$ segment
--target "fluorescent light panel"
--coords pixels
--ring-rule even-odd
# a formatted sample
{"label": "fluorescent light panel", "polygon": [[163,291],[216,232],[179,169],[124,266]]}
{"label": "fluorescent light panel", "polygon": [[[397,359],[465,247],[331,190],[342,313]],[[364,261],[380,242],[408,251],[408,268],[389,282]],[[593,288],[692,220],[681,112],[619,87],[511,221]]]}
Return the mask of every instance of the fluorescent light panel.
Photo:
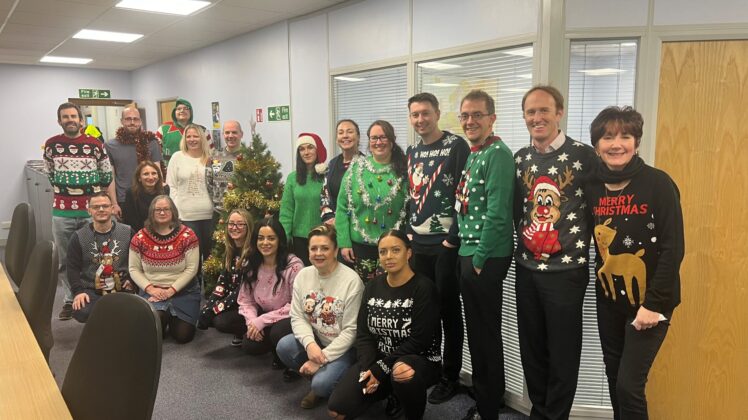
{"label": "fluorescent light panel", "polygon": [[462,67],[461,65],[444,63],[433,61],[435,62],[429,62],[421,63],[417,64],[421,67],[429,69],[438,70],[443,70],[457,68]]}
{"label": "fluorescent light panel", "polygon": [[189,0],[123,0],[116,4],[116,7],[121,8],[148,12],[181,15],[189,15],[211,4],[209,1]]}
{"label": "fluorescent light panel", "polygon": [[347,81],[356,82],[360,81],[364,81],[367,79],[363,78],[360,78],[344,76],[337,76],[333,78],[337,79],[335,80]]}
{"label": "fluorescent light panel", "polygon": [[80,39],[126,43],[130,43],[145,36],[142,34],[105,31],[87,29],[83,29],[73,36],[73,38]]}
{"label": "fluorescent light panel", "polygon": [[66,57],[54,56],[44,56],[39,62],[51,63],[74,64],[87,64],[93,60],[89,58]]}
{"label": "fluorescent light panel", "polygon": [[602,68],[598,69],[594,69],[580,70],[578,71],[587,74],[585,75],[594,76],[600,76],[613,75],[624,72],[625,70],[610,68]]}

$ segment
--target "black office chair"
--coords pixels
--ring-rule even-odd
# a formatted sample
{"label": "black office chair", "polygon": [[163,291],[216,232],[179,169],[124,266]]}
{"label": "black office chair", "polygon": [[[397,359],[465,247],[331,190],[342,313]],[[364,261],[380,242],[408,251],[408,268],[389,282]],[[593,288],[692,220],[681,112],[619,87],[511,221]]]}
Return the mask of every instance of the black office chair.
{"label": "black office chair", "polygon": [[5,251],[5,262],[6,268],[11,279],[18,287],[20,287],[25,269],[33,248],[36,243],[36,226],[33,209],[28,203],[22,202],[15,207],[7,240]]}
{"label": "black office chair", "polygon": [[157,315],[148,302],[138,296],[126,293],[116,293],[104,296],[96,303],[85,325],[65,376],[61,391],[73,418],[77,420],[99,419],[118,420],[151,419],[159,383],[162,351],[161,325]]}
{"label": "black office chair", "polygon": [[58,280],[58,255],[54,243],[50,241],[42,241],[35,245],[32,252],[23,275],[18,294],[18,300],[21,307],[40,347],[47,361],[49,360],[49,353],[54,344],[51,325],[52,308]]}

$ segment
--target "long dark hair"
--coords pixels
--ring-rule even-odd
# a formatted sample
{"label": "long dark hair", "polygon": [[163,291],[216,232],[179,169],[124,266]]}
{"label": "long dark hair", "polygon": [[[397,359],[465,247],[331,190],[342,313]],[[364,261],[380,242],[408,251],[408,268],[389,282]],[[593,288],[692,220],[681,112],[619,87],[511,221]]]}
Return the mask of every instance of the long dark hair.
{"label": "long dark hair", "polygon": [[[305,185],[307,180],[308,170],[307,165],[303,161],[300,154],[299,147],[297,147],[296,152],[296,180],[299,185]],[[316,163],[316,159],[314,164],[312,165],[311,178],[316,181],[321,182],[324,180],[324,174],[319,174],[314,168]],[[318,153],[315,146],[315,154],[318,156],[317,153]]]}
{"label": "long dark hair", "polygon": [[287,238],[285,231],[280,223],[274,217],[266,217],[254,226],[252,233],[251,240],[252,251],[249,256],[249,266],[250,270],[249,275],[244,277],[244,282],[246,282],[251,289],[257,281],[259,270],[263,262],[263,256],[260,252],[257,243],[260,229],[263,227],[268,227],[272,229],[277,237],[278,243],[278,248],[275,259],[276,265],[275,271],[276,273],[276,281],[273,288],[273,294],[277,293],[277,289],[280,285],[285,280],[282,276],[283,271],[287,268],[288,264],[289,252]]}
{"label": "long dark hair", "polygon": [[392,144],[391,163],[393,169],[398,177],[405,177],[407,174],[407,160],[404,152],[400,146],[396,142],[396,137],[394,128],[388,121],[382,120],[375,120],[369,127],[367,131],[367,137],[370,137],[370,132],[374,126],[379,126],[383,131],[388,140]]}

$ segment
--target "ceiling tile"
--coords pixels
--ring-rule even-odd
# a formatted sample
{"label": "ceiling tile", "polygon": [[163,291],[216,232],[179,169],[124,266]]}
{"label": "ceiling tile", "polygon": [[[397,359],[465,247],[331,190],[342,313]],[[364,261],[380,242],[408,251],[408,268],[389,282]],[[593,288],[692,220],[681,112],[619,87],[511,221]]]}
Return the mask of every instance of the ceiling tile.
{"label": "ceiling tile", "polygon": [[62,17],[54,13],[38,12],[26,12],[16,10],[11,17],[9,23],[24,25],[32,25],[63,29],[67,29],[73,33],[86,26],[90,19],[79,17]]}
{"label": "ceiling tile", "polygon": [[107,2],[107,4],[88,4],[70,1],[60,0],[22,0],[15,11],[23,12],[42,13],[49,13],[57,15],[61,17],[71,17],[88,19],[92,19],[98,16],[113,6],[114,2]]}

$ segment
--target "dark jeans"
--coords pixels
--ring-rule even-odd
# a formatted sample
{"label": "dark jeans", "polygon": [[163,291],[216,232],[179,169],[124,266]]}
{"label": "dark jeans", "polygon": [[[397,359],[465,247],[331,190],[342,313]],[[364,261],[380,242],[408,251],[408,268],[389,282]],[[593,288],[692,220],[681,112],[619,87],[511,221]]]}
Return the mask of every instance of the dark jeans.
{"label": "dark jeans", "polygon": [[260,355],[269,352],[273,353],[274,359],[279,360],[276,353],[276,348],[279,341],[285,336],[292,333],[290,318],[285,318],[263,329],[263,340],[258,342],[249,339],[245,337],[242,344],[242,348],[247,354],[254,355]]}
{"label": "dark jeans", "polygon": [[434,281],[440,296],[441,316],[444,334],[443,361],[443,367],[442,376],[451,381],[458,381],[462,364],[463,328],[458,271],[457,273],[458,248],[447,248],[442,246],[438,253],[432,254],[415,253],[413,259],[414,271],[428,277]]}
{"label": "dark jeans", "polygon": [[421,419],[425,410],[426,400],[426,390],[439,380],[439,364],[428,361],[425,357],[416,355],[407,355],[397,359],[396,363],[401,361],[414,369],[414,375],[409,381],[397,382],[391,378],[380,383],[376,391],[372,394],[362,394],[362,385],[358,382],[360,372],[367,370],[358,363],[354,363],[343,375],[334,390],[328,401],[328,409],[342,415],[347,419],[353,419],[364,413],[375,402],[385,399],[388,395],[393,394],[398,398],[404,410],[406,419]]}
{"label": "dark jeans", "polygon": [[471,257],[462,256],[460,260],[460,289],[462,293],[472,367],[472,380],[479,414],[483,419],[492,420],[498,419],[499,409],[504,405],[505,381],[503,340],[501,333],[503,292],[503,283],[511,263],[511,256],[490,258],[486,260],[480,275],[476,274]]}
{"label": "dark jeans", "polygon": [[[669,321],[662,321],[654,328],[638,331],[630,324],[634,318],[624,313],[606,298],[598,293],[597,300],[597,316],[600,339],[609,387],[611,403],[614,410],[614,416],[616,420],[624,419],[647,420],[648,416],[645,388],[649,371],[669,329]],[[664,314],[670,320],[669,314]]]}
{"label": "dark jeans", "polygon": [[529,396],[532,403],[531,419],[568,419],[573,402],[577,384],[582,343],[582,325],[584,296],[589,280],[589,272],[587,267],[560,272],[545,273],[528,270],[517,263],[516,278],[517,316],[521,357]]}
{"label": "dark jeans", "polygon": [[304,265],[305,266],[310,266],[308,243],[309,242],[307,238],[297,237],[294,236],[292,239],[292,243],[291,252],[299,258],[300,258]]}

